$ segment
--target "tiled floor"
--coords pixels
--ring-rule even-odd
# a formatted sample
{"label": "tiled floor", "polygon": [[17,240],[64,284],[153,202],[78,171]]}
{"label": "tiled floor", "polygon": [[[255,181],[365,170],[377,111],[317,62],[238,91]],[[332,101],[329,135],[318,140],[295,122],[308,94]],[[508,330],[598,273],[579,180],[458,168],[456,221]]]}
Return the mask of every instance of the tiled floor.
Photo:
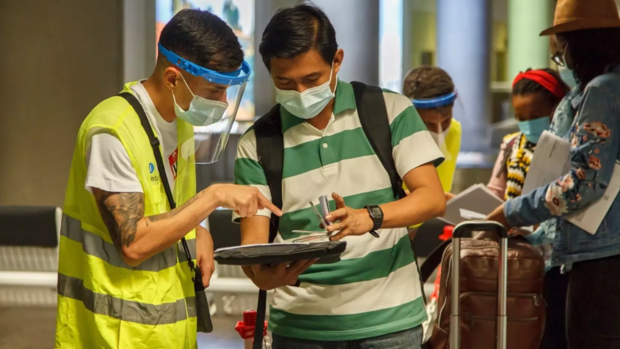
{"label": "tiled floor", "polygon": [[198,345],[199,349],[208,349],[212,348],[223,349],[238,349],[243,348],[243,341],[234,329],[235,326],[238,320],[242,318],[230,317],[222,317],[216,316],[212,318],[214,326],[214,332],[209,334],[200,333],[198,336]]}
{"label": "tiled floor", "polygon": [[12,308],[0,308],[0,349],[16,349],[53,348],[54,344],[54,338],[56,311],[56,308],[39,308],[16,307]]}
{"label": "tiled floor", "polygon": [[[49,307],[18,307],[0,308],[0,349],[44,349],[53,348],[54,340],[56,309]],[[243,342],[233,327],[239,319],[231,317],[213,317],[215,332],[210,334],[198,334],[198,348],[203,349],[236,349],[243,348]]]}

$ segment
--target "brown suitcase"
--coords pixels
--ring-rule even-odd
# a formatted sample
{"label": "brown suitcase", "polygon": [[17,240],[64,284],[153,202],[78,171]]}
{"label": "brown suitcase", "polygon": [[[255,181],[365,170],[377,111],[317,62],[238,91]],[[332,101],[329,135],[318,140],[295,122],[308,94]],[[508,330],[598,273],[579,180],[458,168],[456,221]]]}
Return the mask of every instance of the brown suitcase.
{"label": "brown suitcase", "polygon": [[[459,345],[464,349],[539,349],[545,325],[546,304],[542,296],[544,272],[544,261],[540,252],[534,248],[523,238],[507,238],[505,229],[496,223],[486,222],[465,222],[456,227],[454,231],[453,243],[443,245],[433,253],[421,268],[421,277],[425,281],[436,266],[436,256],[441,252],[441,283],[439,291],[437,309],[437,320],[433,325],[433,333],[426,347],[432,349],[458,349]],[[485,240],[462,238],[464,234],[474,231],[496,231],[501,237],[497,240]],[[460,244],[460,263],[453,264],[452,258],[453,244]],[[458,290],[460,302],[453,307],[453,289]],[[459,280],[458,287],[452,287],[456,276]],[[501,251],[507,250],[505,264]],[[503,263],[505,272],[501,271]]]}

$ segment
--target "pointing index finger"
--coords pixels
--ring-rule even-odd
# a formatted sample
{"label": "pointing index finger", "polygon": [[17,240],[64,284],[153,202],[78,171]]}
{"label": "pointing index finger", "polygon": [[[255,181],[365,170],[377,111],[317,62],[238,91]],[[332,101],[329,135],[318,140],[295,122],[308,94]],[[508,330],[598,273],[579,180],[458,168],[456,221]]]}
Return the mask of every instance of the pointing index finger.
{"label": "pointing index finger", "polygon": [[261,206],[269,210],[274,214],[278,216],[282,216],[282,211],[270,201],[266,198],[260,193],[259,194],[258,199],[260,206]]}

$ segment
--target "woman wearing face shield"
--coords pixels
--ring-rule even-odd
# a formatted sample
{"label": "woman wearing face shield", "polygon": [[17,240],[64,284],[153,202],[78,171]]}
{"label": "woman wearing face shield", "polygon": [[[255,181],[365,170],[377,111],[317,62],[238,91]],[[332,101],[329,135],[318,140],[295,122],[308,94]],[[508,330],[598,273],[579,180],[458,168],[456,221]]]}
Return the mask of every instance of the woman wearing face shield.
{"label": "woman wearing face shield", "polygon": [[405,78],[403,89],[403,94],[411,99],[426,127],[445,156],[445,161],[436,168],[447,200],[455,196],[451,193],[457,158],[460,151],[461,139],[461,124],[452,117],[454,102],[457,96],[454,84],[450,76],[439,67],[423,66],[410,71]]}

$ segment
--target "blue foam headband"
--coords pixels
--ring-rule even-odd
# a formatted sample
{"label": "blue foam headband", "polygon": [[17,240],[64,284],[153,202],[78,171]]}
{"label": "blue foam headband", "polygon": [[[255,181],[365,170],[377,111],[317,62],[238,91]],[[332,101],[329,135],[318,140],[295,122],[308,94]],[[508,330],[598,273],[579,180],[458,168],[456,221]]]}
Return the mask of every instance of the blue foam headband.
{"label": "blue foam headband", "polygon": [[414,106],[418,109],[429,109],[434,108],[441,107],[453,104],[457,96],[457,92],[455,91],[446,95],[428,99],[421,100],[413,99],[412,101]]}

